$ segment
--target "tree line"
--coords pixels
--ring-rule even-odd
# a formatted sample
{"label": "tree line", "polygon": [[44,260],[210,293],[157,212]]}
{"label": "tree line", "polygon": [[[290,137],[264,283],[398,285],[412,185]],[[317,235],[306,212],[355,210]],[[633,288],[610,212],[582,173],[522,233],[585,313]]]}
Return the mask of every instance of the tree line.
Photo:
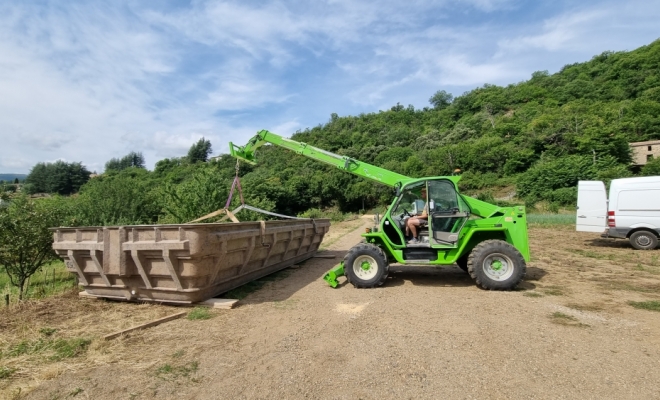
{"label": "tree line", "polygon": [[[328,122],[292,134],[293,139],[414,177],[450,175],[456,168],[462,171],[461,188],[470,194],[498,186],[514,187],[520,201],[530,204],[543,201],[565,206],[574,204],[578,179],[608,179],[647,173],[657,161],[647,166],[645,172],[631,164],[629,142],[660,139],[660,40],[630,52],[605,52],[586,62],[567,65],[554,75],[544,71],[534,72],[529,80],[504,87],[487,84],[455,98],[442,89],[429,98],[430,106],[419,109],[398,104],[385,111],[344,117],[332,114]],[[81,198],[93,197],[93,193],[110,193],[97,187],[115,185],[121,193],[122,181],[138,181],[137,186],[147,185],[152,189],[140,192],[157,194],[136,204],[131,200],[132,213],[121,212],[97,222],[111,223],[126,222],[141,209],[140,222],[176,221],[181,214],[172,204],[183,197],[196,204],[183,187],[207,184],[220,186],[203,195],[212,198],[223,193],[234,176],[233,161],[225,155],[210,163],[199,163],[208,160],[212,149],[209,140],[202,139],[191,147],[187,156],[160,160],[152,171],[146,171],[141,153],[133,151],[124,157],[108,160],[104,176],[88,181],[88,171],[79,163],[36,164],[25,182],[30,192],[40,191],[64,194],[80,191]],[[370,208],[388,203],[392,194],[390,190],[279,148],[264,146],[259,152],[260,165],[242,167],[245,191],[277,212],[298,214],[312,208],[336,207],[344,211],[355,211],[364,206]]]}

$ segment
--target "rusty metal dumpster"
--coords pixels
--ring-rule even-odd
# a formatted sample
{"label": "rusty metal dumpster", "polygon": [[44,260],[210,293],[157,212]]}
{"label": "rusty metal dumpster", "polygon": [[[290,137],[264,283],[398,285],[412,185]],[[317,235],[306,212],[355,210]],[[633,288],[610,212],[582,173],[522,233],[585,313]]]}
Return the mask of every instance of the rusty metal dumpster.
{"label": "rusty metal dumpster", "polygon": [[77,274],[81,285],[89,295],[107,298],[175,303],[192,303],[204,300],[307,259],[314,255],[330,226],[329,219],[303,219],[289,221],[164,225],[149,225],[106,227],[53,228],[54,236],[53,248],[64,260],[68,270]]}

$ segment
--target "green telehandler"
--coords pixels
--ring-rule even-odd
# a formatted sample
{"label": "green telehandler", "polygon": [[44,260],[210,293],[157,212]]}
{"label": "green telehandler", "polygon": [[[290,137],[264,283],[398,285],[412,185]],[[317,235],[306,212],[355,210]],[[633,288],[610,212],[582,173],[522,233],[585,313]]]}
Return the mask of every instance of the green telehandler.
{"label": "green telehandler", "polygon": [[[457,186],[460,176],[442,176],[419,178],[412,178],[344,156],[339,155],[262,130],[244,146],[237,146],[230,142],[230,152],[232,156],[252,164],[256,163],[255,151],[266,143],[286,148],[304,156],[335,166],[343,170],[394,188],[395,197],[382,218],[375,216],[375,226],[362,235],[364,240],[349,250],[342,262],[330,270],[324,277],[330,286],[337,287],[338,277],[345,276],[352,285],[358,288],[370,288],[382,285],[387,278],[390,264],[437,266],[456,264],[470,275],[481,288],[493,290],[510,290],[516,287],[526,274],[526,263],[530,258],[525,207],[501,207],[460,194]],[[417,240],[408,240],[406,226],[410,219],[422,215],[427,217],[420,225]]]}

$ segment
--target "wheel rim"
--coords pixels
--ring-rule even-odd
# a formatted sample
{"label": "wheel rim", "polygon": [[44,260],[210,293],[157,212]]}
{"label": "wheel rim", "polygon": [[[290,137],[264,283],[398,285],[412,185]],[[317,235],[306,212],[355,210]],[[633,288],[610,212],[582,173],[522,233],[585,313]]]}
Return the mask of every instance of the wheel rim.
{"label": "wheel rim", "polygon": [[377,262],[373,257],[366,255],[361,255],[356,258],[353,264],[353,271],[357,277],[363,280],[369,280],[374,278],[377,274],[379,268]]}
{"label": "wheel rim", "polygon": [[499,253],[494,253],[489,255],[484,259],[482,267],[486,275],[491,279],[498,281],[502,281],[511,277],[514,272],[514,263],[509,256]]}
{"label": "wheel rim", "polygon": [[636,240],[638,244],[639,245],[645,247],[650,245],[651,243],[651,238],[646,235],[639,235]]}

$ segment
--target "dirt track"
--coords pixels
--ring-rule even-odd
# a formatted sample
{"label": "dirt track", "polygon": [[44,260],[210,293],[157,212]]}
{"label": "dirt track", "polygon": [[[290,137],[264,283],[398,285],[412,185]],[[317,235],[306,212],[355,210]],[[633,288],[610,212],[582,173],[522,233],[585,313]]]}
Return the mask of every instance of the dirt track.
{"label": "dirt track", "polygon": [[27,398],[65,398],[75,393],[77,398],[111,399],[158,398],[397,398],[660,398],[660,313],[631,308],[627,300],[660,300],[660,268],[656,262],[660,252],[636,252],[623,242],[597,240],[594,235],[574,233],[571,228],[530,230],[533,258],[520,291],[491,292],[478,289],[468,275],[456,267],[444,268],[394,267],[384,287],[367,291],[345,286],[332,290],[320,279],[359,238],[369,219],[335,225],[324,243],[337,259],[314,259],[245,298],[235,310],[218,311],[213,319],[197,321],[177,320],[124,338],[104,349],[103,345],[93,346],[87,369],[61,370],[54,379],[43,380]]}

